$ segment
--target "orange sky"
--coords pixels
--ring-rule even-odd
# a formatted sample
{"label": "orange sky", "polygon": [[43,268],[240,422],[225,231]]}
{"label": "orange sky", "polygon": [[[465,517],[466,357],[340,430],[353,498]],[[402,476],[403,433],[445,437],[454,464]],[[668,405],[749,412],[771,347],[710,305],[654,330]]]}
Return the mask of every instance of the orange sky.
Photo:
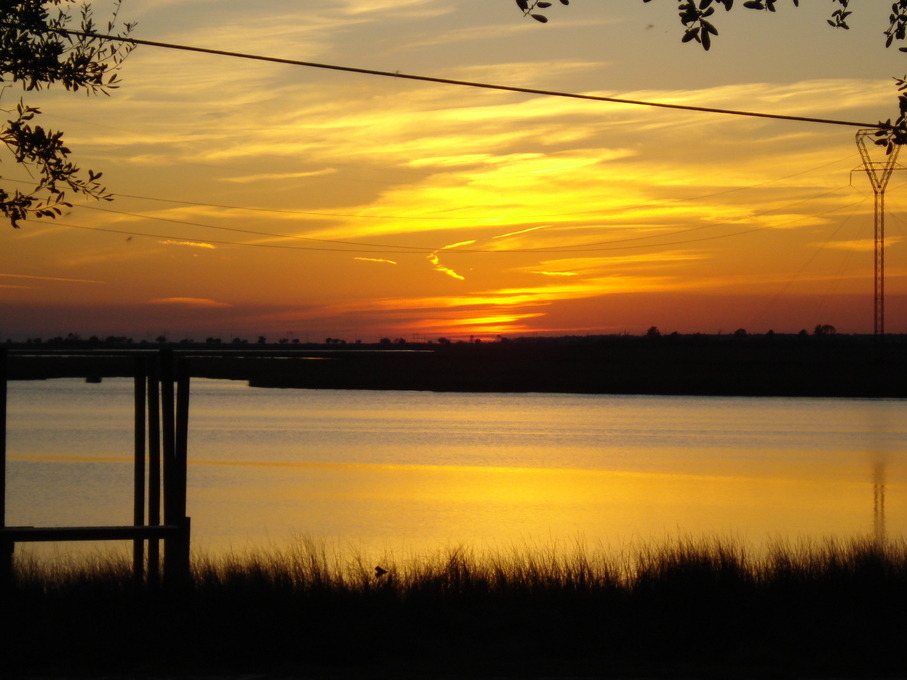
{"label": "orange sky", "polygon": [[[651,325],[682,332],[789,331],[830,323],[843,332],[872,332],[872,192],[859,164],[853,128],[722,116],[469,89],[139,47],[122,68],[123,87],[107,99],[52,92],[29,98],[44,109],[44,125],[65,130],[78,163],[104,172],[114,203],[81,203],[63,217],[0,230],[0,337],[123,335],[137,337],[358,339],[643,332]],[[137,38],[391,71],[627,98],[872,122],[896,115],[892,76],[904,74],[907,56],[882,46],[888,13],[859,6],[846,33],[825,24],[827,2],[780,8],[774,16],[737,9],[716,18],[720,33],[709,53],[681,42],[674,2],[579,3],[551,9],[547,26],[522,18],[513,3],[356,0],[293,2],[126,0],[123,14],[139,22]],[[895,172],[887,193],[887,331],[907,333],[906,176]],[[5,180],[26,177],[6,156],[2,167]],[[7,107],[19,95],[6,91]]]}

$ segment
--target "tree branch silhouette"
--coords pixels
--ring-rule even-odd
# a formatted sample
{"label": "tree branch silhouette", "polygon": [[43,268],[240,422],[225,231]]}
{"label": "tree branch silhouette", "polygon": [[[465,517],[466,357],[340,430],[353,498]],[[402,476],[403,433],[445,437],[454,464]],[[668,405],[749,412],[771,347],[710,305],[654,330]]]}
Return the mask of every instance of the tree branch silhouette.
{"label": "tree branch silhouette", "polygon": [[[0,98],[12,87],[21,87],[24,92],[60,87],[73,92],[84,91],[88,94],[108,94],[119,86],[117,70],[134,45],[85,35],[74,36],[58,33],[60,29],[79,25],[83,34],[93,34],[97,29],[90,4],[86,3],[73,13],[74,0],[15,0],[0,3]],[[27,217],[55,217],[72,204],[67,201],[66,192],[84,195],[100,200],[111,200],[111,196],[100,182],[101,172],[83,171],[69,158],[71,152],[64,142],[62,132],[46,129],[35,122],[42,111],[20,100],[13,108],[0,110],[11,116],[0,126],[0,138],[15,162],[26,169],[32,180],[26,189],[0,187],[0,213],[15,228]],[[111,16],[106,25],[107,32],[125,36],[133,30],[135,24],[119,22],[120,0],[116,0]]]}

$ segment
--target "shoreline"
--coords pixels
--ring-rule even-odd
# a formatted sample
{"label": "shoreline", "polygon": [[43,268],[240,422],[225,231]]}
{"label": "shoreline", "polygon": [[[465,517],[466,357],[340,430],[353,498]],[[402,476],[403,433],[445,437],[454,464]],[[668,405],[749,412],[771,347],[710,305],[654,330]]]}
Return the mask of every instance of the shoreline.
{"label": "shoreline", "polygon": [[59,378],[131,376],[130,350],[171,349],[188,361],[191,376],[248,381],[251,386],[278,388],[403,390],[474,392],[522,392],[728,396],[907,398],[907,337],[777,335],[756,336],[675,335],[651,337],[605,336],[519,339],[488,343],[424,343],[333,345],[142,344],[125,347],[83,342],[63,346],[8,344],[8,380]]}

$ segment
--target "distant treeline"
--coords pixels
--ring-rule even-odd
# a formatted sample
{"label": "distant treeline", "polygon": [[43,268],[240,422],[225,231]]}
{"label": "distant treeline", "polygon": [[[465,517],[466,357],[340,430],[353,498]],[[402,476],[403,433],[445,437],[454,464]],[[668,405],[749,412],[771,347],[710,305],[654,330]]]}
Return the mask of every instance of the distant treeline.
{"label": "distant treeline", "polygon": [[[723,335],[568,336],[553,338],[500,339],[494,342],[410,342],[352,343],[257,343],[249,345],[180,342],[128,343],[131,349],[171,348],[188,360],[192,376],[244,380],[255,386],[294,388],[525,392],[782,396],[907,397],[907,335],[868,336],[818,333],[809,334]],[[10,379],[28,379],[70,376],[97,376],[130,375],[129,358],[63,357],[61,351],[122,350],[122,343],[66,339],[60,344],[8,343]]]}

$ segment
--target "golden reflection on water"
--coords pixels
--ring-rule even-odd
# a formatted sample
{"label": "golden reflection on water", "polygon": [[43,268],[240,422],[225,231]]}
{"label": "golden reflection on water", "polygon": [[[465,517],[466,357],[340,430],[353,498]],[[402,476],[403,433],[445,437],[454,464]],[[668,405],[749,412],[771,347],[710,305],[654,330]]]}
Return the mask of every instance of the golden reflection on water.
{"label": "golden reflection on water", "polygon": [[[425,553],[451,546],[494,549],[580,541],[617,548],[687,537],[728,537],[755,547],[779,540],[902,536],[907,516],[907,403],[902,400],[815,400],[619,397],[588,395],[476,395],[257,390],[238,384],[199,380],[193,383],[188,500],[195,549],[212,552],[283,546],[302,534],[357,550]],[[131,523],[131,383],[112,381],[88,387],[78,381],[48,381],[48,385],[16,385],[11,394],[8,523],[52,526]]]}
{"label": "golden reflection on water", "polygon": [[[189,501],[195,527],[206,527],[210,536],[234,537],[226,542],[199,537],[203,548],[215,551],[279,544],[301,532],[361,549],[424,552],[446,545],[467,545],[478,548],[525,545],[536,542],[574,540],[609,546],[660,541],[680,536],[720,536],[755,545],[804,537],[864,536],[873,529],[872,487],[866,479],[786,478],[497,467],[302,464],[270,466],[271,474],[256,476],[258,482],[194,489]],[[270,527],[266,535],[253,538],[256,527]],[[305,527],[319,527],[315,533]]]}
{"label": "golden reflection on water", "polygon": [[874,466],[873,485],[873,505],[874,535],[877,541],[883,541],[886,536],[886,521],[885,500],[886,494],[885,465],[883,461],[877,461]]}

